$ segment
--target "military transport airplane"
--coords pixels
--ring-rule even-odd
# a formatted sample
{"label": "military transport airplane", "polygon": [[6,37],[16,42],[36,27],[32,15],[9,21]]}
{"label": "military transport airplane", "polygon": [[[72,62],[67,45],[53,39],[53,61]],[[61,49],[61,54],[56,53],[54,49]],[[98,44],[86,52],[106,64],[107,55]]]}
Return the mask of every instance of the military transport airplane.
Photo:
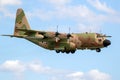
{"label": "military transport airplane", "polygon": [[78,49],[85,50],[83,49],[97,50],[95,51],[100,52],[102,47],[103,48],[109,46],[111,43],[111,41],[105,38],[110,37],[112,36],[107,36],[102,34],[96,33],[87,33],[89,32],[82,33],[71,33],[73,34],[67,33],[69,34],[65,33],[59,33],[58,31],[56,32],[50,32],[44,31],[32,30],[29,25],[27,19],[23,10],[22,9],[18,9],[16,14],[15,27],[14,31],[14,35],[2,35],[4,36],[8,36],[12,37],[23,38],[36,44],[46,49],[53,50],[55,50],[57,53],[62,52],[62,53],[66,52],[67,54],[71,52],[72,53],[76,53],[74,52]]}

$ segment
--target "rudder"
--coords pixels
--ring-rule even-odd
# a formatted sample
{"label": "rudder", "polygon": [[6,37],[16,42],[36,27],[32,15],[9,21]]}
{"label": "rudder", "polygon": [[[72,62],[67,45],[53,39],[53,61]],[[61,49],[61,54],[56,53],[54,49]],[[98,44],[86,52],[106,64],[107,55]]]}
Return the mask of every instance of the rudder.
{"label": "rudder", "polygon": [[16,36],[25,35],[25,31],[20,30],[20,29],[29,30],[30,30],[30,27],[24,12],[23,9],[20,8],[17,10],[15,24],[14,35]]}

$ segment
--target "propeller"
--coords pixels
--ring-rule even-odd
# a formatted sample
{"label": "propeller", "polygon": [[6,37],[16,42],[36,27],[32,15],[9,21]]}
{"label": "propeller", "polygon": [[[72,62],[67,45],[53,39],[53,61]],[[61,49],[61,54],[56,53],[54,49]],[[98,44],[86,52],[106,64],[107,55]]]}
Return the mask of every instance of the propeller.
{"label": "propeller", "polygon": [[57,28],[57,32],[55,33],[55,37],[59,37],[57,36],[61,33],[58,32],[58,25]]}
{"label": "propeller", "polygon": [[57,32],[55,32],[55,39],[57,43],[59,40],[60,40],[58,36],[59,35],[61,34],[58,32],[58,24],[57,26]]}
{"label": "propeller", "polygon": [[69,33],[67,35],[67,39],[69,43],[70,41],[70,37],[72,37],[72,35],[70,33],[70,26],[69,29]]}
{"label": "propeller", "polygon": [[104,37],[111,37],[113,36],[108,36],[104,35]]}
{"label": "propeller", "polygon": [[113,37],[111,36],[101,35],[103,36],[98,36],[101,37]]}

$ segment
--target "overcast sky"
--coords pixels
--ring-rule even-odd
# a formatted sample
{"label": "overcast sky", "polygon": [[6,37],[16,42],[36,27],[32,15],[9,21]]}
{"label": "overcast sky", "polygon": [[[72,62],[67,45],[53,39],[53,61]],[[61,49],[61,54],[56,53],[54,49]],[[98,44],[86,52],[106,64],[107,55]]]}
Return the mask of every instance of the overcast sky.
{"label": "overcast sky", "polygon": [[111,40],[112,44],[107,48],[101,49],[103,50],[99,53],[95,52],[97,51],[83,50],[79,50],[74,54],[58,54],[57,55],[55,51],[50,51],[42,48],[24,39],[12,38],[0,36],[0,79],[3,80],[119,80],[120,78],[119,74],[120,70],[120,62],[119,64],[120,58],[120,52],[119,54],[120,46],[119,48],[120,42],[120,35],[119,37],[120,31],[120,1],[118,0],[0,0],[0,35],[3,34],[13,34],[15,21],[16,11],[19,8],[23,8],[23,11],[24,10],[30,25],[32,29],[36,30],[57,31],[56,28],[57,24],[59,26],[58,29],[59,32],[64,32],[68,33],[69,31],[69,26],[71,29],[71,33],[90,32],[99,32],[113,37],[108,39]]}

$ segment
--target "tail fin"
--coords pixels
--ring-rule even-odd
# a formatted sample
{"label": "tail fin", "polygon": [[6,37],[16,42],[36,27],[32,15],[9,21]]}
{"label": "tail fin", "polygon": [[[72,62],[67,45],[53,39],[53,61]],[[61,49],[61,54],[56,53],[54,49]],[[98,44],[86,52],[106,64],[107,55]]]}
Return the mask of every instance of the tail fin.
{"label": "tail fin", "polygon": [[[16,15],[15,25],[14,34],[16,36],[25,35],[25,31],[24,30],[30,30],[30,27],[28,23],[27,19],[23,10],[22,9],[18,9]],[[22,29],[23,29],[23,30],[19,30]]]}

